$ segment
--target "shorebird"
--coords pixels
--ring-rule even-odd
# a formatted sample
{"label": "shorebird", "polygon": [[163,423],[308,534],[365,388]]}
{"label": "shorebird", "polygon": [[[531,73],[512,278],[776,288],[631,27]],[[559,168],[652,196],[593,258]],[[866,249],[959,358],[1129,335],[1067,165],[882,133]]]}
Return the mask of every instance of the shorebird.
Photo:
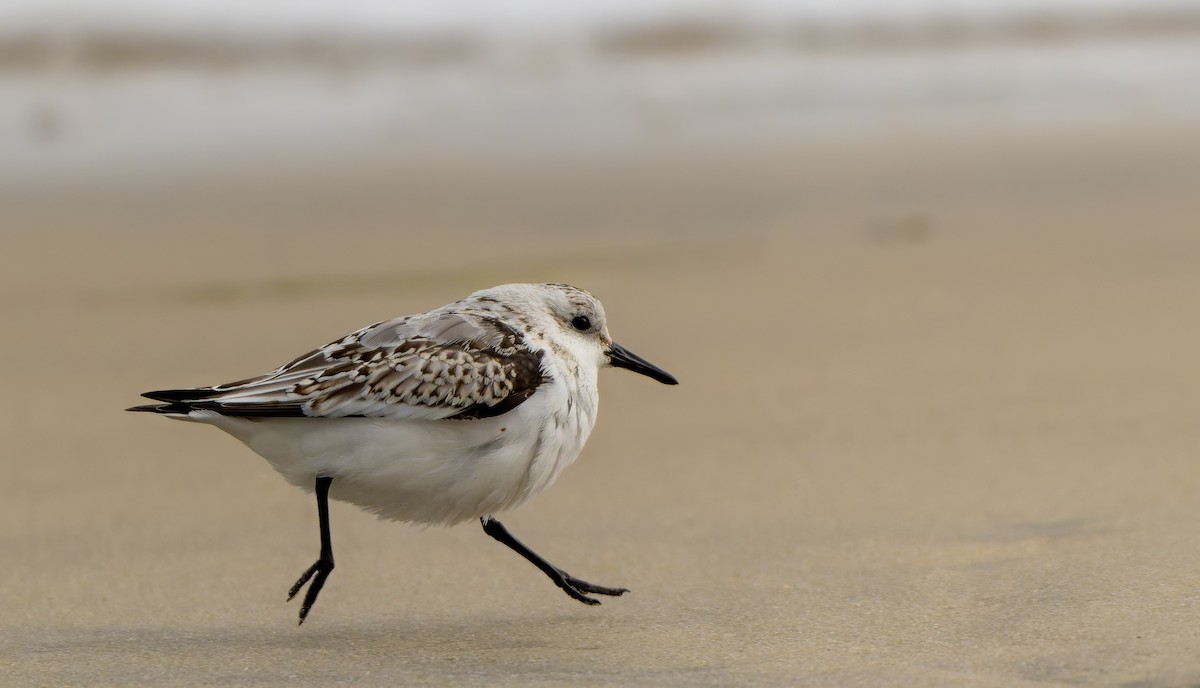
{"label": "shorebird", "polygon": [[216,386],[146,392],[143,396],[159,402],[127,409],[212,425],[235,437],[264,458],[291,484],[316,494],[320,534],[320,555],[288,591],[289,602],[310,582],[298,615],[302,625],[334,567],[327,500],[350,502],[385,519],[421,524],[450,525],[478,518],[485,532],[535,565],[569,596],[588,605],[600,604],[592,595],[620,596],[628,589],[591,584],[557,568],[512,535],[492,514],[516,507],[547,486],[578,456],[595,423],[598,406],[598,370],[608,366],[629,369],[671,386],[678,383],[670,374],[611,341],[602,304],[587,292],[565,284],[511,284],[489,288],[434,310],[375,323],[299,357],[264,375]]}

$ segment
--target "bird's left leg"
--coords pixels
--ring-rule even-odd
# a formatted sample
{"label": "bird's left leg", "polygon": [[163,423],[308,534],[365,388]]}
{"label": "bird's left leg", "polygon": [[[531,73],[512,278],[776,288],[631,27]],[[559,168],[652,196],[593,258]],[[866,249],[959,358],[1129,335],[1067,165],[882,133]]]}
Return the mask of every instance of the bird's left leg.
{"label": "bird's left leg", "polygon": [[317,561],[309,567],[289,590],[287,601],[291,601],[305,584],[311,579],[313,580],[304,598],[299,614],[299,625],[304,622],[334,566],[329,520],[328,494],[333,477],[316,477],[315,489],[318,508],[321,548]]}
{"label": "bird's left leg", "polygon": [[586,595],[586,593],[614,596],[619,596],[629,591],[624,588],[612,588],[593,584],[573,577],[551,564],[509,533],[503,524],[489,515],[484,515],[480,520],[485,533],[512,549],[533,564],[549,577],[553,582],[572,598],[589,605],[599,605],[600,601]]}

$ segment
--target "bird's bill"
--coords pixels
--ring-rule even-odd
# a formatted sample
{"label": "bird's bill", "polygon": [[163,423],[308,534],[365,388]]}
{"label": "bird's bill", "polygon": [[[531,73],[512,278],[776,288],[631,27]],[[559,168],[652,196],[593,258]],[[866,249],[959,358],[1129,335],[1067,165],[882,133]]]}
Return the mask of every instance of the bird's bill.
{"label": "bird's bill", "polygon": [[664,384],[673,385],[679,384],[675,378],[665,371],[617,344],[613,343],[609,350],[610,363],[613,367],[624,368],[647,376]]}

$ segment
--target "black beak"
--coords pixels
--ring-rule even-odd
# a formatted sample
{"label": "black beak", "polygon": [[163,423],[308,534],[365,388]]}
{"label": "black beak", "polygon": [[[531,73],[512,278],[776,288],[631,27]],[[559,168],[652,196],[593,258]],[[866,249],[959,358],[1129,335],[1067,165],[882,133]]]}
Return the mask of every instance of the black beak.
{"label": "black beak", "polygon": [[673,385],[678,384],[677,380],[670,374],[617,344],[613,343],[609,350],[610,363],[613,367],[624,368],[647,376],[664,384]]}

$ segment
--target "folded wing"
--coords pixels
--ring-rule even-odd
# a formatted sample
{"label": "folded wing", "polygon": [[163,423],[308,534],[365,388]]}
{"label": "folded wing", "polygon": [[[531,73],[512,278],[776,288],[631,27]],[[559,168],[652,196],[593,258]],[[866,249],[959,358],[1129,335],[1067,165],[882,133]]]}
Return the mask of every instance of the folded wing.
{"label": "folded wing", "polygon": [[541,364],[542,352],[530,349],[521,334],[497,320],[449,312],[433,313],[374,324],[300,357],[266,375],[214,387],[150,392],[142,396],[165,403],[129,409],[169,414],[185,414],[195,410],[210,410],[224,415],[244,417],[375,417],[405,419],[483,418],[503,414],[527,400],[545,380]]}

